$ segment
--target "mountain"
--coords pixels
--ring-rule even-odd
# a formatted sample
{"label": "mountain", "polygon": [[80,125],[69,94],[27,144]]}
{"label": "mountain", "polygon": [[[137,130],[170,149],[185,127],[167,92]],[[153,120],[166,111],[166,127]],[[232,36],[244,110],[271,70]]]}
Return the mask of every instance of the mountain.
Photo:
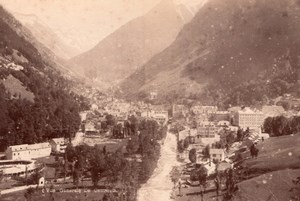
{"label": "mountain", "polygon": [[40,20],[36,15],[30,14],[13,13],[16,18],[26,27],[30,30],[34,37],[41,43],[54,52],[57,56],[62,58],[65,59],[70,59],[70,58],[75,56],[75,55],[79,54],[79,50],[73,47],[71,47],[64,43],[64,42],[60,37],[55,34],[53,30]]}
{"label": "mountain", "polygon": [[[124,25],[97,44],[93,49],[71,59],[69,64],[76,66],[76,70],[86,75],[91,78],[97,78],[102,80],[111,82],[123,79],[148,61],[151,57],[164,49],[173,42],[186,20],[187,15],[190,19],[191,14],[188,14],[188,10],[180,9],[174,4],[172,0],[162,0],[158,5],[151,10],[145,15],[137,18]],[[181,16],[177,11],[179,10],[184,11]]]}
{"label": "mountain", "polygon": [[9,145],[30,144],[47,141],[51,138],[72,136],[72,134],[78,130],[80,122],[79,111],[86,109],[86,104],[82,105],[84,98],[71,92],[72,88],[76,83],[71,80],[62,68],[55,59],[56,57],[53,52],[38,42],[28,29],[25,27],[0,5],[0,111],[1,109],[0,118],[1,118],[0,125],[0,151],[4,151]]}
{"label": "mountain", "polygon": [[[130,96],[134,94],[147,93],[153,89],[158,90],[160,94],[170,98],[172,93],[182,97],[186,96],[206,99],[211,98],[215,101],[228,100],[235,95],[238,103],[242,99],[246,102],[254,97],[260,101],[264,95],[271,97],[290,92],[297,92],[297,82],[300,77],[300,40],[298,36],[300,32],[300,1],[296,0],[226,0],[210,0],[201,8],[191,22],[186,25],[172,44],[162,52],[156,55],[148,62],[120,84],[122,92]],[[236,94],[237,91],[244,94]]]}

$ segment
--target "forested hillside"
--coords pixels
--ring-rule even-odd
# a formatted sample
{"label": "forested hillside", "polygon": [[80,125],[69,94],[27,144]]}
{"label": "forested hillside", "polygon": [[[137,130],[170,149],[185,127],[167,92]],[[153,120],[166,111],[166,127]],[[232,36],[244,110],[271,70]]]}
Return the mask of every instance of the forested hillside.
{"label": "forested hillside", "polygon": [[249,105],[266,102],[273,98],[290,92],[295,96],[299,96],[300,64],[299,48],[300,44],[299,35],[300,31],[299,14],[300,3],[296,0],[267,0],[261,1],[239,0],[210,0],[199,11],[192,21],[184,27],[177,37],[175,42],[162,52],[154,57],[146,64],[122,83],[121,88],[129,98],[140,93],[148,93],[152,90],[157,90],[161,96],[175,100],[182,97],[200,100],[205,104],[212,104],[220,106],[231,104],[238,105],[245,104]]}
{"label": "forested hillside", "polygon": [[[0,111],[1,109],[0,134],[1,138],[0,145],[2,151],[9,145],[13,145],[25,143],[30,143],[42,142],[54,137],[67,137],[77,131],[80,123],[79,111],[87,107],[86,100],[82,97],[70,92],[69,90],[73,83],[66,78],[57,70],[54,62],[47,60],[27,38],[32,38],[31,34],[24,29],[21,24],[17,21],[6,11],[0,6]],[[13,86],[4,85],[3,82],[9,77],[18,81],[25,93],[12,94],[11,90]],[[24,94],[33,94],[33,100],[28,99]]]}

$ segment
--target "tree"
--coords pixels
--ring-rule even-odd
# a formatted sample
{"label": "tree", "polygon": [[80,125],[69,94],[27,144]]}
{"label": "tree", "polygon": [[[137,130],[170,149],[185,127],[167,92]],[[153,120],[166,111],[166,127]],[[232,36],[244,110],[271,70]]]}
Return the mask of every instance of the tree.
{"label": "tree", "polygon": [[252,158],[259,156],[258,155],[259,150],[258,149],[255,145],[256,144],[252,144],[250,148],[250,151]]}
{"label": "tree", "polygon": [[139,148],[140,144],[139,145],[139,140],[138,136],[131,136],[128,141],[126,148],[129,154],[132,154],[137,152]]}
{"label": "tree", "polygon": [[203,150],[202,149],[202,153],[204,157],[205,158],[210,158],[210,146],[208,145],[207,144]]}
{"label": "tree", "polygon": [[201,166],[197,168],[198,179],[200,184],[201,185],[205,186],[206,185],[207,175],[208,177],[208,172],[206,168],[202,165],[199,165]]}
{"label": "tree", "polygon": [[114,116],[110,114],[106,115],[106,122],[108,126],[114,126],[116,122]]}
{"label": "tree", "polygon": [[265,120],[263,125],[264,131],[270,134],[273,134],[273,117],[267,117]]}
{"label": "tree", "polygon": [[243,139],[243,131],[240,127],[237,132],[237,139],[238,141],[242,141]]}
{"label": "tree", "polygon": [[206,188],[207,174],[207,169],[202,165],[197,164],[195,169],[193,170],[192,171],[190,176],[192,181],[199,181],[200,187],[201,197],[203,200],[203,195]]}
{"label": "tree", "polygon": [[78,164],[80,164],[78,160],[76,160],[72,163],[74,163],[73,174],[73,183],[76,187],[77,189],[79,184],[79,183],[82,173],[80,167],[80,165]]}
{"label": "tree", "polygon": [[226,171],[226,192],[225,197],[224,195],[225,200],[231,200],[231,199],[236,188],[235,183],[234,174],[233,169],[228,169],[230,170]]}
{"label": "tree", "polygon": [[91,170],[91,176],[94,187],[97,187],[98,183],[98,182],[103,175],[102,174],[106,171],[108,167],[107,165],[105,156],[101,150],[101,148],[100,147],[96,147],[94,150],[91,160],[91,167],[90,172]]}
{"label": "tree", "polygon": [[284,132],[282,132],[286,129],[285,128],[288,124],[288,120],[287,118],[283,116],[278,116],[280,117],[275,117],[273,123],[274,134],[275,136],[279,136],[284,135]]}
{"label": "tree", "polygon": [[233,133],[231,132],[229,132],[226,136],[226,144],[230,147],[234,142],[235,141],[235,137]]}
{"label": "tree", "polygon": [[27,189],[25,194],[24,195],[25,199],[26,197],[26,201],[31,201],[32,199],[33,194],[35,193],[35,189],[33,188],[29,188],[30,189]]}
{"label": "tree", "polygon": [[184,149],[184,142],[185,141],[181,140],[177,142],[177,149],[179,153],[183,153]]}
{"label": "tree", "polygon": [[189,153],[189,160],[192,162],[190,163],[195,163],[197,159],[196,150],[195,148],[194,148],[190,150]]}
{"label": "tree", "polygon": [[183,145],[184,149],[187,149],[189,147],[190,141],[190,137],[186,137],[184,140],[184,144]]}

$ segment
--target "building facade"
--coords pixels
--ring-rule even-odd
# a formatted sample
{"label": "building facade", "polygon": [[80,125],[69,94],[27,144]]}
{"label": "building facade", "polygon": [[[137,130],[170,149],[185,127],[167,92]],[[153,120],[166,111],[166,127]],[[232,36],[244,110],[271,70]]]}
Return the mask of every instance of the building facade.
{"label": "building facade", "polygon": [[51,145],[48,143],[37,143],[39,144],[34,144],[30,145],[26,144],[10,146],[7,149],[5,153],[7,161],[8,160],[30,160],[30,159],[43,157],[50,156],[51,152]]}
{"label": "building facade", "polygon": [[199,124],[197,128],[197,136],[201,137],[202,138],[215,138],[215,137],[218,133],[218,128],[211,122],[203,122]]}
{"label": "building facade", "polygon": [[224,160],[225,158],[225,153],[223,149],[215,149],[211,148],[209,152],[210,152],[210,159],[213,161],[220,162]]}
{"label": "building facade", "polygon": [[218,122],[221,121],[230,121],[230,113],[227,111],[218,111],[214,113],[213,116],[214,121]]}
{"label": "building facade", "polygon": [[65,153],[65,150],[67,146],[67,143],[66,143],[64,138],[54,138],[50,140],[51,150],[54,153]]}
{"label": "building facade", "polygon": [[238,126],[243,129],[248,129],[246,128],[255,129],[261,128],[261,125],[262,127],[264,116],[263,118],[263,113],[259,111],[255,111],[248,109],[250,108],[245,108],[245,109],[238,111],[234,114],[234,122],[233,120],[234,125]]}

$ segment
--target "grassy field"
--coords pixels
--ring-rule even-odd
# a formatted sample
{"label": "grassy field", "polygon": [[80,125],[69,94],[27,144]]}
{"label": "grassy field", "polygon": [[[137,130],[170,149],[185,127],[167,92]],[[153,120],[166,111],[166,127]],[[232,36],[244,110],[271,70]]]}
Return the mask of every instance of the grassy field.
{"label": "grassy field", "polygon": [[291,191],[291,189],[296,186],[291,181],[300,175],[300,169],[294,170],[286,169],[288,170],[282,170],[276,171],[259,176],[245,181],[238,184],[239,189],[237,193],[234,198],[234,201],[290,201],[292,197],[296,195],[300,195],[300,189]]}
{"label": "grassy field", "polygon": [[[265,171],[273,171],[280,170],[288,168],[300,168],[300,133],[295,135],[291,135],[271,138],[262,143],[258,144],[259,153],[257,158],[253,158],[244,161],[243,166],[252,169],[257,169]],[[249,152],[242,155],[245,158],[250,156]]]}
{"label": "grassy field", "polygon": [[296,194],[300,195],[299,189],[296,191],[290,191],[294,185],[292,181],[294,179],[300,175],[300,134],[296,134],[294,135],[290,135],[271,138],[262,143],[258,144],[259,153],[257,158],[251,158],[249,151],[243,153],[243,158],[246,159],[242,164],[243,168],[248,170],[247,176],[244,172],[244,178],[252,178],[243,181],[238,184],[239,189],[234,198],[234,201],[286,201],[290,201],[292,196]]}

